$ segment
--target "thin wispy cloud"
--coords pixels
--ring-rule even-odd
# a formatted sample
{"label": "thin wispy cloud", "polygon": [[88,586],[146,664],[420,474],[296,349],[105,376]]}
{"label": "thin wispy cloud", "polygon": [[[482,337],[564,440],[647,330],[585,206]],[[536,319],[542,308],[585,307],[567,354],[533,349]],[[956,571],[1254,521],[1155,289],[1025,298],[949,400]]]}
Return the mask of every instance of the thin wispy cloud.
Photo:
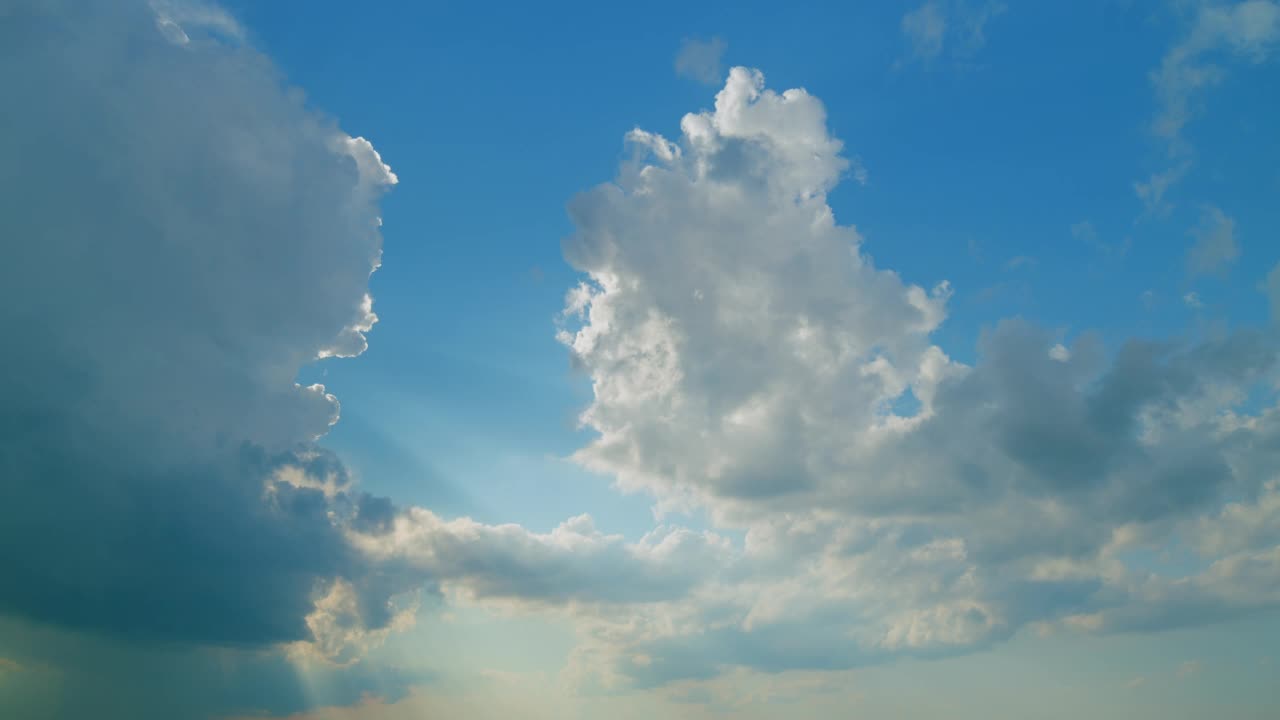
{"label": "thin wispy cloud", "polygon": [[1175,674],[1180,679],[1189,677],[1200,673],[1202,669],[1202,663],[1194,660],[1182,662],[1176,669]]}
{"label": "thin wispy cloud", "polygon": [[1193,164],[1193,150],[1184,135],[1184,129],[1201,110],[1198,104],[1209,89],[1221,83],[1228,73],[1231,64],[1243,63],[1255,65],[1268,61],[1280,40],[1280,5],[1272,0],[1244,0],[1224,3],[1202,1],[1191,4],[1191,18],[1182,40],[1170,48],[1150,77],[1159,104],[1151,126],[1152,133],[1165,145],[1170,164],[1167,168],[1153,172],[1148,179],[1136,182],[1133,188],[1149,214],[1164,214],[1173,206],[1164,198],[1171,187],[1183,179]]}
{"label": "thin wispy cloud", "polygon": [[930,63],[945,55],[957,60],[967,59],[982,49],[987,44],[987,29],[989,22],[1006,11],[1007,7],[1003,3],[990,1],[974,4],[952,0],[930,0],[903,15],[900,25],[901,31],[909,47],[911,58],[922,63]]}
{"label": "thin wispy cloud", "polygon": [[723,56],[727,48],[727,43],[719,37],[713,37],[709,39],[687,38],[683,40],[674,62],[674,66],[677,74],[707,85],[713,85],[723,80]]}
{"label": "thin wispy cloud", "polygon": [[920,60],[931,60],[939,56],[943,50],[948,22],[939,2],[928,2],[904,15],[901,24],[902,31],[909,43],[913,55]]}
{"label": "thin wispy cloud", "polygon": [[1218,274],[1225,273],[1240,256],[1240,249],[1235,237],[1235,221],[1217,207],[1206,206],[1202,209],[1200,223],[1190,232],[1195,240],[1187,255],[1188,271],[1193,275]]}

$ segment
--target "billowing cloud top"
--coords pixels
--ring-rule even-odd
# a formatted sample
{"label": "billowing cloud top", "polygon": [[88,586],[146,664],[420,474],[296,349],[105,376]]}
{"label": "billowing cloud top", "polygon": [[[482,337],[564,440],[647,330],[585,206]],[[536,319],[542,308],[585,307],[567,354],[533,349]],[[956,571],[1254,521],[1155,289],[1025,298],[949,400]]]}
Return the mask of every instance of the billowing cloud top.
{"label": "billowing cloud top", "polygon": [[[628,621],[627,631],[601,619],[595,651],[614,657],[617,674],[644,682],[711,673],[725,664],[769,669],[849,667],[902,653],[930,655],[984,646],[1032,623],[1096,629],[1161,627],[1221,617],[1280,600],[1280,558],[1272,541],[1233,529],[1228,517],[1250,518],[1249,527],[1269,527],[1280,413],[1256,404],[1257,393],[1274,400],[1277,343],[1267,331],[1246,329],[1195,345],[1133,341],[1112,352],[1088,335],[1067,346],[1022,320],[1006,321],[982,336],[976,367],[955,363],[929,339],[946,315],[947,283],[926,291],[872,265],[854,228],[837,224],[824,198],[846,167],[818,100],[802,90],[771,93],[758,72],[735,67],[710,112],[686,115],[678,143],[638,129],[627,136],[648,153],[611,183],[579,196],[570,207],[577,231],[564,247],[567,258],[590,278],[568,294],[562,340],[592,380],[595,398],[581,420],[599,436],[575,456],[587,466],[616,475],[623,488],[650,492],[663,508],[706,508],[716,523],[747,530],[738,561],[683,600],[638,610],[653,622]],[[1195,551],[1184,575],[1159,575],[1125,562],[1130,550],[1175,539]]]}

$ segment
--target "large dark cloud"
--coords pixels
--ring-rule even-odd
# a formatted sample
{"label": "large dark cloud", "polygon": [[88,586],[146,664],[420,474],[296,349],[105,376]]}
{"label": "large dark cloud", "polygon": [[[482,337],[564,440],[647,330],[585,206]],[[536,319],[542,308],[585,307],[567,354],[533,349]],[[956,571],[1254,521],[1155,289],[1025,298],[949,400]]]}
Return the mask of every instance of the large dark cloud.
{"label": "large dark cloud", "polygon": [[[378,197],[397,180],[366,140],[349,137],[286,86],[268,60],[246,45],[233,18],[202,2],[26,1],[6,7],[0,27],[0,82],[14,100],[0,117],[0,237],[0,319],[11,334],[0,364],[0,569],[0,614],[20,627],[33,624],[80,633],[85,653],[108,654],[109,647],[197,648],[184,662],[200,667],[208,647],[289,652],[298,662],[354,663],[410,615],[414,589],[447,586],[479,599],[541,605],[615,605],[681,597],[713,570],[728,550],[721,538],[677,529],[657,530],[636,544],[598,532],[584,515],[546,534],[441,517],[355,491],[341,461],[314,443],[338,418],[338,403],[320,387],[295,384],[299,368],[322,357],[359,355],[374,321],[367,283],[380,258]],[[85,689],[88,703],[138,696],[144,681],[127,673]],[[56,655],[0,642],[23,663],[49,661],[68,673],[81,665],[71,639]],[[207,693],[189,692],[182,714],[193,717],[213,711]],[[262,707],[246,683],[246,708]]]}
{"label": "large dark cloud", "polygon": [[313,638],[306,616],[338,577],[360,589],[361,622],[376,628],[389,622],[388,596],[413,586],[409,579],[392,581],[349,548],[343,533],[371,501],[348,491],[342,465],[310,444],[337,419],[337,402],[320,388],[294,384],[299,367],[322,356],[359,354],[373,320],[366,285],[381,256],[377,197],[396,180],[367,142],[349,137],[285,86],[268,60],[243,44],[235,22],[215,8],[196,3],[22,1],[6,4],[0,27],[0,80],[7,97],[0,119],[0,239],[0,317],[8,335],[0,366],[0,565],[0,614],[142,640],[258,646]]}
{"label": "large dark cloud", "polygon": [[142,641],[128,642],[114,636],[98,636],[10,619],[0,619],[0,634],[9,663],[0,674],[0,715],[23,720],[62,720],[66,718],[91,718],[109,720],[222,718],[242,714],[253,717],[288,715],[320,705],[349,705],[371,693],[391,701],[402,696],[407,685],[432,683],[431,674],[370,664],[338,668],[315,664],[301,672],[285,655],[234,649],[193,651],[183,646]]}

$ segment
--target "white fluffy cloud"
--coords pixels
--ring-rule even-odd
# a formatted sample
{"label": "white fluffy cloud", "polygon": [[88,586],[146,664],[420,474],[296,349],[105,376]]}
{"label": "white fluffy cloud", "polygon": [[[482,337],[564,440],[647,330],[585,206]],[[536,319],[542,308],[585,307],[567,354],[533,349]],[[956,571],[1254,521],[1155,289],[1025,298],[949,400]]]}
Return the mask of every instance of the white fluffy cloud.
{"label": "white fluffy cloud", "polygon": [[[629,170],[618,185],[604,185],[575,199],[569,209],[579,230],[564,247],[568,260],[592,278],[572,293],[566,315],[583,319],[581,327],[561,332],[577,363],[591,373],[597,398],[582,420],[602,435],[578,456],[594,469],[617,474],[623,487],[661,490],[664,497],[777,497],[814,485],[826,472],[820,465],[784,465],[810,455],[834,457],[851,450],[845,438],[833,438],[822,429],[873,425],[890,434],[900,421],[884,409],[910,387],[928,405],[934,383],[949,370],[946,358],[927,344],[927,335],[944,317],[945,284],[929,291],[902,283],[893,273],[878,270],[856,250],[860,239],[855,229],[837,225],[824,197],[846,168],[838,142],[827,135],[822,104],[800,89],[778,94],[764,89],[761,74],[735,67],[716,101],[716,111],[684,116],[681,146],[644,132],[632,132],[630,140],[648,146],[658,163]],[[846,389],[846,398],[831,394],[833,388]]]}
{"label": "white fluffy cloud", "polygon": [[734,67],[712,110],[684,116],[678,142],[636,129],[627,139],[650,150],[647,158],[570,203],[577,232],[565,243],[565,256],[589,278],[568,295],[561,339],[593,383],[594,399],[581,421],[599,436],[575,455],[587,467],[614,475],[623,489],[650,493],[662,508],[704,508],[715,523],[747,531],[738,558],[679,599],[635,604],[630,614],[589,616],[578,665],[607,680],[645,683],[706,676],[733,664],[768,670],[849,667],[903,654],[934,655],[983,647],[1034,623],[1102,630],[1196,623],[1276,602],[1274,550],[1262,531],[1235,545],[1204,539],[1206,570],[1181,577],[1150,576],[1125,561],[1127,551],[1179,537],[1192,543],[1232,497],[1243,503],[1231,512],[1270,517],[1271,417],[1243,413],[1249,391],[1274,387],[1277,348],[1272,335],[1246,330],[1197,345],[1132,341],[1113,351],[1086,335],[1067,345],[1023,321],[1006,321],[983,336],[976,366],[955,364],[929,337],[946,316],[947,284],[925,290],[873,265],[855,228],[838,224],[824,198],[846,168],[818,100],[801,90],[773,93],[758,72]]}

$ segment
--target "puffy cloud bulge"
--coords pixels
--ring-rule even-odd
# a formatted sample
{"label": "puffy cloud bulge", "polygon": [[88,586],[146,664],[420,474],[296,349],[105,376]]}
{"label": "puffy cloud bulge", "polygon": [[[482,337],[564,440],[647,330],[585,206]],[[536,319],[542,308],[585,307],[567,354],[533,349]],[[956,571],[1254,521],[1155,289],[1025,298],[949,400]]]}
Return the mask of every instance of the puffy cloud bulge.
{"label": "puffy cloud bulge", "polygon": [[[1192,342],[1135,339],[1111,350],[1087,333],[1060,347],[1052,333],[1015,318],[983,332],[975,366],[955,362],[929,338],[946,317],[947,283],[926,290],[872,264],[854,227],[837,224],[825,197],[847,167],[817,99],[802,90],[770,91],[757,71],[733,68],[712,110],[684,116],[676,143],[639,129],[627,136],[638,152],[615,181],[581,194],[569,207],[577,231],[565,243],[565,256],[589,278],[568,294],[561,338],[593,384],[594,399],[581,418],[598,436],[575,455],[584,465],[615,476],[621,488],[649,492],[663,509],[705,508],[715,524],[747,531],[740,557],[681,601],[646,605],[625,622],[591,617],[584,656],[613,658],[613,679],[655,683],[743,665],[769,670],[850,667],[902,654],[933,655],[984,647],[1030,625],[1103,631],[1178,626],[1273,606],[1280,598],[1280,551],[1273,533],[1279,437],[1275,330],[1247,327]],[[1181,571],[1160,571],[1135,559],[1142,549],[1181,549]]]}

